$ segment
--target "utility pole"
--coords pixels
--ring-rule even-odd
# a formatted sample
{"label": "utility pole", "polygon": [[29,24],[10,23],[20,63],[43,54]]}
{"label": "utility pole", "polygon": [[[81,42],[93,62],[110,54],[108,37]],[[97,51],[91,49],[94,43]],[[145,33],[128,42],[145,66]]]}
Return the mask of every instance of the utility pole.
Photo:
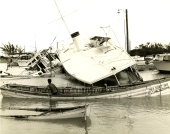
{"label": "utility pole", "polygon": [[126,8],[125,12],[123,9],[118,9],[118,13],[120,13],[120,10],[124,11],[125,13],[126,27],[126,40],[125,38],[126,42],[126,50],[128,54],[130,50],[130,48],[129,44],[130,46],[129,41],[129,36],[128,23],[128,10]]}
{"label": "utility pole", "polygon": [[128,24],[128,10],[127,9],[125,10],[126,16],[126,36],[127,50],[128,54],[130,50],[129,41],[129,37]]}

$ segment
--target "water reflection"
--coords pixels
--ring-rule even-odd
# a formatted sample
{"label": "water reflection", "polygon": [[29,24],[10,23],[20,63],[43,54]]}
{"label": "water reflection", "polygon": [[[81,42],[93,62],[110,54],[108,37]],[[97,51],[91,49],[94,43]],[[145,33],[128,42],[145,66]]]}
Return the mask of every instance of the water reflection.
{"label": "water reflection", "polygon": [[135,98],[129,99],[130,98],[113,99],[105,99],[92,101],[90,102],[89,100],[89,103],[93,103],[94,101],[95,105],[94,106],[98,108],[101,107],[105,110],[113,110],[114,108],[119,109],[131,109],[132,111],[141,110],[159,110],[170,109],[170,95],[165,95],[167,96],[148,97]]}
{"label": "water reflection", "polygon": [[[91,126],[91,119],[88,117],[86,121],[81,118],[72,119],[54,120],[30,120],[15,118],[8,118],[0,117],[0,120],[2,124],[0,127],[1,128],[1,132],[4,134],[7,133],[5,134],[11,133],[16,134],[19,132],[26,133],[24,134],[35,133],[49,134],[60,133],[70,133],[70,130],[72,134],[73,133],[80,132],[84,134],[88,134],[88,132]],[[10,126],[10,130],[9,128]],[[17,124],[19,125],[16,125]]]}
{"label": "water reflection", "polygon": [[[86,134],[95,132],[99,133],[103,133],[105,131],[122,134],[127,133],[138,133],[139,131],[145,133],[148,131],[159,125],[159,121],[162,122],[164,121],[167,122],[169,117],[170,109],[170,95],[165,96],[157,97],[149,97],[126,99],[128,98],[120,99],[103,99],[89,100],[85,102],[91,106],[90,112],[90,116],[86,122],[82,119],[55,120],[37,121],[33,121],[25,120],[25,122],[28,126],[34,124],[38,125],[42,128],[46,125],[50,128],[53,126],[62,126],[68,131],[71,129],[74,131],[81,131],[80,133],[84,133]],[[84,100],[78,101],[59,101],[44,99],[27,99],[7,98],[1,98],[1,107],[5,108],[14,107],[49,107],[49,103],[52,107],[62,105],[68,106],[73,105],[80,105],[85,104]],[[142,130],[137,127],[145,127],[150,124],[150,129]],[[21,119],[15,119],[15,123],[21,124]],[[151,125],[153,120],[157,120],[158,123]],[[59,130],[56,130],[57,133],[63,131],[58,127]],[[10,119],[7,123],[13,124]],[[166,127],[163,123],[161,127]],[[167,127],[166,130],[170,130]],[[49,132],[51,134],[54,132]],[[84,132],[82,132],[83,128]]]}
{"label": "water reflection", "polygon": [[69,106],[82,105],[86,103],[94,107],[99,108],[99,107],[105,110],[110,110],[108,109],[112,107],[110,106],[114,106],[117,108],[125,107],[128,108],[132,107],[138,109],[138,108],[145,109],[170,109],[170,95],[164,95],[166,96],[148,97],[135,98],[129,99],[131,98],[112,99],[103,99],[89,100],[86,102],[82,100],[78,101],[59,101],[48,99],[43,99],[17,98],[3,98],[0,100],[0,104],[2,108],[17,107],[47,107],[47,108],[51,106],[51,107],[64,106]]}
{"label": "water reflection", "polygon": [[[28,123],[48,123],[49,126],[51,124],[56,125],[54,124],[58,125],[56,124],[65,125],[63,126],[71,125],[76,127],[85,128],[86,131],[89,129],[87,128],[91,126],[91,120],[88,116],[86,121],[85,119],[84,121],[84,118],[76,118],[64,119],[50,120],[51,119],[47,120],[48,119],[42,120],[35,120],[33,119],[29,120],[25,118],[26,119],[22,118],[15,118],[15,120],[18,121],[26,121]],[[14,118],[7,118],[13,120]]]}
{"label": "water reflection", "polygon": [[[45,99],[35,99],[19,98],[2,98],[0,102],[1,102],[1,107],[5,108],[14,107],[49,107],[49,100]],[[57,101],[56,104],[57,106]],[[55,105],[54,103],[53,105]]]}

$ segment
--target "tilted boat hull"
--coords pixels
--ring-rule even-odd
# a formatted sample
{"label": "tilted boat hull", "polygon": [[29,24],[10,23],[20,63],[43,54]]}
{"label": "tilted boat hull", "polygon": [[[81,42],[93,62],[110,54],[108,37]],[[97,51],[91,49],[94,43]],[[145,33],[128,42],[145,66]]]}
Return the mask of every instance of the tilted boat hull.
{"label": "tilted boat hull", "polygon": [[[61,100],[83,100],[90,99],[109,98],[132,98],[143,97],[147,97],[170,94],[170,78],[162,78],[164,79],[160,79],[149,81],[147,81],[132,85],[118,86],[108,86],[106,90],[106,88],[97,87],[93,88],[67,88],[69,87],[61,88],[57,87],[61,95],[55,95],[49,96],[48,94],[48,93],[43,92],[44,88],[44,87],[29,86],[23,85],[12,84],[8,84],[8,88],[6,85],[0,87],[3,97],[7,97],[26,98],[44,98],[49,99],[49,97],[52,99]],[[33,88],[37,90],[32,91]]]}

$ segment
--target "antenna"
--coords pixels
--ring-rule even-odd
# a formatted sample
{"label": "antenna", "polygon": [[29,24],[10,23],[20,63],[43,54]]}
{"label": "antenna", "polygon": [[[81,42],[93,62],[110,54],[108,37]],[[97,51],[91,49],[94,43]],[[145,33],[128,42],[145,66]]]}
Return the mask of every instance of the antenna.
{"label": "antenna", "polygon": [[56,35],[55,37],[50,45],[51,48],[52,46],[52,44],[56,38]]}
{"label": "antenna", "polygon": [[106,33],[104,29],[107,28],[109,28],[110,31],[110,26],[105,26],[107,27],[99,27],[102,28],[104,32],[106,35],[107,38],[107,31]]}
{"label": "antenna", "polygon": [[60,13],[61,18],[63,21],[70,35],[71,35],[71,34],[64,19],[61,13],[55,0],[54,1],[59,13]]}
{"label": "antenna", "polygon": [[37,52],[36,41],[36,34],[35,37],[35,52]]}
{"label": "antenna", "polygon": [[[77,11],[77,10],[74,11],[62,17],[65,17]],[[62,18],[57,18],[59,19],[54,20],[49,23],[50,24]]]}

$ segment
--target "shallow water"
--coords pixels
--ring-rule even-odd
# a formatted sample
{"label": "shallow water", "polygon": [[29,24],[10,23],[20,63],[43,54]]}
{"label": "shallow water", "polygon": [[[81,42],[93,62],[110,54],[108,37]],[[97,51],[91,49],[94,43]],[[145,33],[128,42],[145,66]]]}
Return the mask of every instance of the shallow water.
{"label": "shallow water", "polygon": [[[77,119],[50,121],[52,120],[44,121],[32,121],[19,119],[7,118],[0,118],[0,134],[16,134],[20,133],[27,134],[60,134],[96,134],[149,134],[169,134],[170,130],[169,124],[170,120],[170,95],[165,96],[161,96],[151,98],[123,99],[101,99],[82,101],[57,101],[52,100],[51,104],[54,106],[63,105],[78,105],[87,103],[91,106],[89,110],[90,111],[90,115],[86,122],[82,119]],[[49,107],[49,101],[45,99],[25,99],[7,98],[3,98],[0,95],[0,104],[2,108],[17,107]],[[0,84],[9,82],[16,83],[46,85],[46,79],[42,78],[37,78],[35,79],[29,79],[1,81]],[[140,72],[145,81],[146,80],[155,79],[165,77],[170,77],[170,74],[160,74],[154,70],[150,71],[148,70]],[[57,79],[52,80],[62,84],[62,81],[57,81]]]}

